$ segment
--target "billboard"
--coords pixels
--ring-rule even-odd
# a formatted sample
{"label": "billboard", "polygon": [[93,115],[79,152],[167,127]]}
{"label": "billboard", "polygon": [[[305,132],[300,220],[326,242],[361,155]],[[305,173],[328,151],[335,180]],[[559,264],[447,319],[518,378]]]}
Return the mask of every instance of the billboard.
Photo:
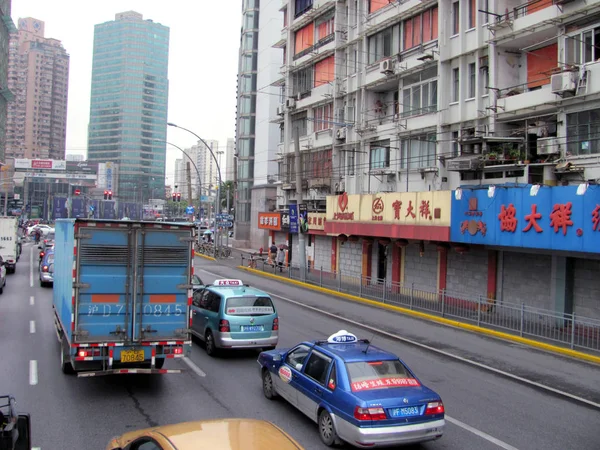
{"label": "billboard", "polygon": [[31,169],[50,170],[66,170],[66,161],[62,160],[56,160],[24,159],[14,159],[14,165],[15,169],[22,169],[27,170]]}
{"label": "billboard", "polygon": [[82,198],[72,198],[71,204],[72,206],[72,212],[71,216],[74,218],[83,218],[87,217],[87,212],[85,206],[85,200]]}
{"label": "billboard", "polygon": [[90,174],[97,174],[98,170],[98,163],[93,162],[81,161],[66,161],[66,168],[67,172],[74,172]]}
{"label": "billboard", "polygon": [[54,220],[61,218],[68,218],[67,203],[67,197],[54,197],[53,201],[52,216]]}
{"label": "billboard", "polygon": [[116,218],[115,211],[115,202],[113,201],[102,201],[101,210],[101,218],[104,219],[114,219]]}

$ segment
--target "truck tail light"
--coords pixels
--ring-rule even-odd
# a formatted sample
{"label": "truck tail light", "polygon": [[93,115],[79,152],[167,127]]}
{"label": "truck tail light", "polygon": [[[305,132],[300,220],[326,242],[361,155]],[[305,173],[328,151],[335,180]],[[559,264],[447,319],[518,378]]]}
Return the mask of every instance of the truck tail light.
{"label": "truck tail light", "polygon": [[183,348],[181,347],[177,347],[173,348],[173,354],[183,354]]}
{"label": "truck tail light", "polygon": [[100,356],[101,354],[101,350],[99,349],[92,349],[84,350],[80,349],[77,354],[77,356],[82,358],[87,357]]}
{"label": "truck tail light", "polygon": [[219,323],[219,331],[222,332],[230,332],[230,325],[228,320],[221,319]]}
{"label": "truck tail light", "polygon": [[274,331],[278,331],[279,327],[279,323],[278,318],[276,318],[273,320],[273,324],[272,329]]}
{"label": "truck tail light", "polygon": [[363,408],[356,405],[354,412],[354,417],[358,420],[364,421],[369,420],[386,420],[387,418],[386,414],[383,408],[379,407]]}
{"label": "truck tail light", "polygon": [[445,412],[444,404],[440,401],[437,402],[429,402],[426,407],[425,411],[425,415],[432,415],[441,414]]}

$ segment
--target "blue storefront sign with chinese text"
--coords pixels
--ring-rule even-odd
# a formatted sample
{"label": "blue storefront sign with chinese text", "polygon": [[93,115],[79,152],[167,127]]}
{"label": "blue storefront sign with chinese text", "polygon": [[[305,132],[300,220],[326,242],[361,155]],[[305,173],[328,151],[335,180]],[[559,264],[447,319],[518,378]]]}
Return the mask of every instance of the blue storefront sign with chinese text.
{"label": "blue storefront sign with chinese text", "polygon": [[298,206],[295,204],[291,205],[289,205],[289,233],[296,234],[298,233]]}
{"label": "blue storefront sign with chinese text", "polygon": [[578,186],[551,187],[547,186],[532,187],[531,185],[519,186],[509,186],[497,185],[491,192],[487,188],[461,189],[458,194],[453,191],[452,204],[451,241],[461,243],[571,251],[600,253],[600,186],[592,185],[580,190],[578,196]]}

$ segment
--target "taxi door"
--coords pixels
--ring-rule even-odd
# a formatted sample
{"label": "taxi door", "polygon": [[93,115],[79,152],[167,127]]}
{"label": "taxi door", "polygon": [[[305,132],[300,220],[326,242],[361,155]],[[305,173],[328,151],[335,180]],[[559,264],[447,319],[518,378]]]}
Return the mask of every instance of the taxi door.
{"label": "taxi door", "polygon": [[298,400],[299,378],[305,361],[310,351],[309,347],[305,345],[300,345],[287,353],[283,363],[279,368],[277,372],[273,377],[277,392],[284,398],[294,406],[298,407]]}
{"label": "taxi door", "polygon": [[323,401],[327,383],[327,375],[329,374],[332,363],[332,358],[318,351],[313,350],[302,372],[299,377],[298,402],[298,408],[311,419],[317,421],[317,413],[318,407]]}

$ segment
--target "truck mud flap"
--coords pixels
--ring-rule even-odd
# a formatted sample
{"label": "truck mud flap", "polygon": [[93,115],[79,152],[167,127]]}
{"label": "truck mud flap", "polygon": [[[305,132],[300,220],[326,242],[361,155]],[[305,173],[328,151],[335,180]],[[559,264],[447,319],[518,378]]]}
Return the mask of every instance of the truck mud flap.
{"label": "truck mud flap", "polygon": [[77,373],[77,377],[93,377],[109,375],[139,374],[175,374],[186,372],[182,369],[110,369],[112,370],[97,371],[85,372],[81,372]]}

